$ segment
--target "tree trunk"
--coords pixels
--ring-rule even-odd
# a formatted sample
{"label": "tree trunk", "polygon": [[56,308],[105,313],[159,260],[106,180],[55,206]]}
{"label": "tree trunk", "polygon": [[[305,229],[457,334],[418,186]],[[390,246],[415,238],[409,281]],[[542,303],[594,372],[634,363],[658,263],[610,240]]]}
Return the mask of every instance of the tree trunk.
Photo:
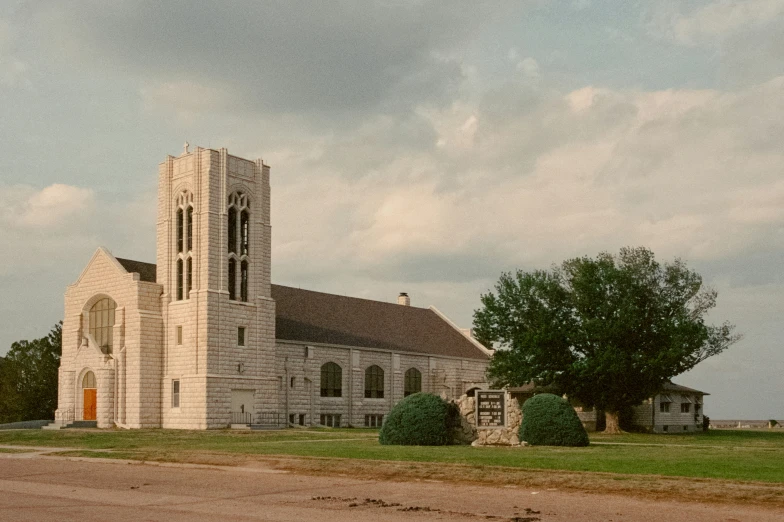
{"label": "tree trunk", "polygon": [[606,425],[603,433],[608,434],[618,434],[625,433],[620,429],[619,418],[619,412],[615,411],[605,411],[605,421]]}

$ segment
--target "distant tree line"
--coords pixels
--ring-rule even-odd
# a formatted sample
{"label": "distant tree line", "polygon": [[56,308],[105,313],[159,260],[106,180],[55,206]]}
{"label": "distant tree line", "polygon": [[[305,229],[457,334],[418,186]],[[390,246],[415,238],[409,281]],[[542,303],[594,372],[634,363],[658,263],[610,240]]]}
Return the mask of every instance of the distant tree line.
{"label": "distant tree line", "polygon": [[57,406],[58,384],[58,371],[62,348],[62,321],[54,326],[47,336],[30,341],[24,340],[13,343],[9,352],[0,361],[0,423],[16,422],[20,421],[53,419]]}

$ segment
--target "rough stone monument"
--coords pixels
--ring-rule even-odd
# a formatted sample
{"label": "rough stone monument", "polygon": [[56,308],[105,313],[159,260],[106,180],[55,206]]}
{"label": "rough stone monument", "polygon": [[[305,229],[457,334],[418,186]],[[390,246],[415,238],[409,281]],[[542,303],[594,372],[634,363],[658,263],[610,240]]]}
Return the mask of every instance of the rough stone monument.
{"label": "rough stone monument", "polygon": [[475,398],[464,395],[455,401],[461,415],[461,425],[455,431],[455,442],[475,446],[515,446],[520,445],[518,433],[522,418],[522,413],[517,401],[505,390],[485,390],[475,392]]}

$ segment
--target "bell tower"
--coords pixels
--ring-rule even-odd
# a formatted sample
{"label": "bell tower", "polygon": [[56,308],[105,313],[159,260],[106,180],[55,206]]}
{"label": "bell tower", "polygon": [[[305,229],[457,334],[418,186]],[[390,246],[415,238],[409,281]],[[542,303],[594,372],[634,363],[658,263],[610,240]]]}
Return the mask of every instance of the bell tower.
{"label": "bell tower", "polygon": [[252,415],[257,416],[267,409],[274,411],[277,404],[277,380],[274,375],[275,308],[270,291],[271,232],[270,215],[270,168],[260,160],[252,161],[230,155],[225,148],[216,150],[197,147],[191,152],[186,144],[183,153],[176,157],[169,156],[159,166],[157,229],[157,282],[163,286],[162,304],[164,323],[163,427],[200,429],[227,426],[231,421],[231,392],[253,393]]}

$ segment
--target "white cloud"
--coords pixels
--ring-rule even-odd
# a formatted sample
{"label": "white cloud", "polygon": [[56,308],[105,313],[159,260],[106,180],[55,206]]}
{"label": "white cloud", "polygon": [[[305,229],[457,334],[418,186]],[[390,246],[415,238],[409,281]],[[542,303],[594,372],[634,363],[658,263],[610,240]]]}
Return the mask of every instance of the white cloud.
{"label": "white cloud", "polygon": [[526,57],[526,58],[518,62],[516,67],[520,71],[522,71],[525,76],[529,78],[535,79],[539,78],[540,75],[538,62],[532,57]]}
{"label": "white cloud", "polygon": [[685,13],[681,2],[658,4],[653,13],[650,28],[655,35],[664,35],[686,45],[712,44],[739,33],[752,31],[780,19],[784,13],[784,3],[780,0],[716,0]]}
{"label": "white cloud", "polygon": [[71,225],[70,221],[88,215],[91,209],[94,194],[92,190],[63,184],[54,184],[37,191],[28,186],[13,186],[4,188],[0,197],[0,217],[7,226],[11,226],[40,229],[65,227]]}

